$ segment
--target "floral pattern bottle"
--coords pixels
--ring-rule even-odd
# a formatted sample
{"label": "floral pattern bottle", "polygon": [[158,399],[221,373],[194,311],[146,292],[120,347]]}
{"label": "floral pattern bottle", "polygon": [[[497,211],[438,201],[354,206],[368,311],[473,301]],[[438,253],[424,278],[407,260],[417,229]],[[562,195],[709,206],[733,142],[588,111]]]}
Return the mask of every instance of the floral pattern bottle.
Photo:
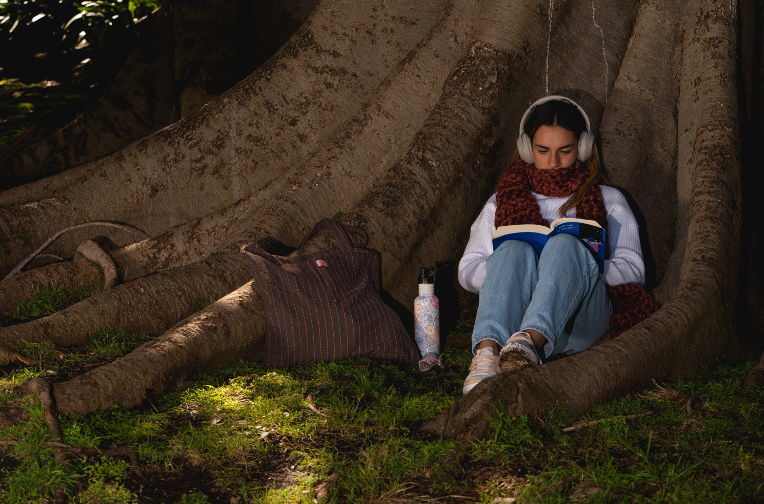
{"label": "floral pattern bottle", "polygon": [[435,295],[433,279],[436,269],[422,267],[419,279],[419,294],[414,303],[415,327],[415,339],[422,358],[419,365],[421,371],[426,371],[437,365],[444,369],[440,355],[439,305],[438,299]]}

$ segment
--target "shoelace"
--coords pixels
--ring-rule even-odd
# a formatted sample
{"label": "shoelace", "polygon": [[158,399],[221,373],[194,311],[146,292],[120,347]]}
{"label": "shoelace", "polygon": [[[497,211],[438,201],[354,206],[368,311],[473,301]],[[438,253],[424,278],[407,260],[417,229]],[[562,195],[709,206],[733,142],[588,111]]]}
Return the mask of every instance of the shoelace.
{"label": "shoelace", "polygon": [[470,366],[470,372],[474,371],[483,372],[490,370],[491,363],[491,359],[496,357],[492,355],[481,355],[474,358]]}

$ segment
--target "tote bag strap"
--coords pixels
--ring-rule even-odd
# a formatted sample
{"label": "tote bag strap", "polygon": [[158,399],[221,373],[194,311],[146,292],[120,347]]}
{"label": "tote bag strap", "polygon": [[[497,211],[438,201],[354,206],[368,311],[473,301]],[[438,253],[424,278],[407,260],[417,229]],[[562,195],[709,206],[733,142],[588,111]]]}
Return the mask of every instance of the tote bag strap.
{"label": "tote bag strap", "polygon": [[[316,236],[330,231],[342,249],[349,250],[355,247],[365,247],[368,243],[368,234],[362,229],[347,225],[341,225],[336,223],[329,218],[325,218],[318,222],[314,227],[301,241],[297,248],[301,248],[311,239]],[[351,233],[361,238],[363,243],[359,245],[352,245],[346,233]]]}
{"label": "tote bag strap", "polygon": [[241,253],[246,256],[248,254],[261,257],[277,266],[281,266],[281,262],[277,259],[281,256],[276,256],[269,253],[255,243],[251,243],[243,246],[240,249]]}

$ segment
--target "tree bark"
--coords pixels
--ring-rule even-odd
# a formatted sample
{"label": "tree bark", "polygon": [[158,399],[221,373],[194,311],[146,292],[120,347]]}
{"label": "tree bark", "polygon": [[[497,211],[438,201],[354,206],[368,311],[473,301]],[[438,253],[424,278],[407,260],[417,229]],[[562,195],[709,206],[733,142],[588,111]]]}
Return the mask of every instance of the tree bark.
{"label": "tree bark", "polygon": [[[502,400],[505,412],[511,415],[539,414],[556,403],[577,415],[593,404],[649,387],[653,381],[673,381],[723,354],[734,355],[736,348],[737,267],[740,220],[739,149],[735,50],[737,22],[736,13],[725,6],[698,0],[688,5],[681,28],[681,62],[677,121],[678,129],[677,220],[678,242],[669,265],[678,269],[675,283],[666,288],[672,290],[660,311],[614,340],[572,357],[533,368],[525,368],[515,375],[500,375],[479,384],[470,394],[456,401],[436,419],[423,427],[424,431],[444,436],[482,437],[486,433],[497,401]],[[652,22],[640,23],[661,10],[646,8],[641,11],[630,50],[640,51],[638,36],[649,38],[661,33],[649,33]],[[651,45],[654,51],[665,52],[666,41]],[[662,2],[662,13],[670,12],[670,2]]]}
{"label": "tree bark", "polygon": [[[110,254],[129,282],[45,319],[0,334],[7,347],[21,339],[58,338],[57,344],[83,340],[101,325],[121,326],[124,320],[163,335],[124,358],[53,388],[60,411],[78,415],[120,404],[129,408],[185,379],[189,373],[210,368],[233,357],[256,356],[263,346],[267,309],[252,288],[237,249],[246,242],[296,244],[318,219],[328,216],[363,228],[370,234],[370,246],[382,252],[382,279],[394,300],[405,307],[415,295],[418,267],[460,257],[469,229],[514,150],[518,122],[529,103],[548,92],[566,94],[583,105],[599,135],[608,175],[641,207],[645,249],[653,250],[652,282],[660,283],[661,311],[617,339],[574,357],[485,381],[425,428],[438,435],[480,437],[500,400],[510,414],[538,413],[558,401],[575,413],[607,399],[686,374],[719,355],[738,349],[735,331],[740,205],[740,173],[736,61],[737,3],[706,0],[653,2],[572,0],[545,5],[530,1],[471,0],[395,2],[361,8],[344,0],[323,1],[286,45],[258,70],[190,116],[110,156],[0,195],[1,266],[8,270],[57,229],[88,220],[124,221],[153,236],[135,244],[127,234],[107,232],[119,247]],[[100,229],[69,234],[52,250],[62,256]],[[324,237],[297,253],[330,246]],[[163,302],[172,291],[183,291],[186,299]],[[90,322],[96,303],[105,316]]]}

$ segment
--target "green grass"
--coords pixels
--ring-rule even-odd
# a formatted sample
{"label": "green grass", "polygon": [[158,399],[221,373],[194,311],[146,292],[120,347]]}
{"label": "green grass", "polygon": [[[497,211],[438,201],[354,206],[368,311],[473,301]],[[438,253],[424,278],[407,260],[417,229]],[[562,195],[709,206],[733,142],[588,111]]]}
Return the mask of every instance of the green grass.
{"label": "green grass", "polygon": [[[383,495],[461,496],[486,503],[497,497],[513,497],[536,502],[715,502],[753,502],[764,499],[764,426],[761,412],[764,394],[744,394],[739,385],[754,362],[738,365],[722,363],[675,384],[658,387],[643,394],[596,406],[580,418],[570,419],[558,408],[539,418],[496,416],[488,439],[472,444],[461,458],[453,440],[432,439],[419,433],[418,428],[459,395],[469,353],[463,351],[447,351],[447,362],[456,363],[443,372],[421,374],[412,366],[358,359],[274,370],[236,361],[213,373],[196,376],[190,388],[156,397],[143,408],[95,413],[84,419],[61,419],[65,439],[74,446],[97,447],[132,446],[139,454],[145,472],[176,478],[177,492],[172,502],[227,502],[231,496],[242,502],[313,502],[315,489],[333,473],[338,475],[324,502],[371,502]],[[117,502],[151,502],[155,492],[127,473],[125,462],[97,460],[80,461],[62,470],[53,462],[51,450],[38,449],[48,433],[35,405],[33,422],[0,432],[0,438],[24,442],[13,450],[40,451],[37,457],[6,470],[0,484],[8,496],[47,497],[56,483],[71,486],[77,478],[89,484],[93,495],[114,494]],[[573,423],[609,418],[601,423],[565,434],[561,429]],[[202,473],[209,481],[209,489],[191,491],[189,481]],[[653,415],[625,421],[621,416],[653,411]],[[16,382],[17,369],[3,377],[4,383]],[[50,483],[29,486],[32,479]],[[325,415],[310,410],[311,403]],[[690,413],[685,405],[693,398]],[[92,342],[91,350],[103,344]]]}
{"label": "green grass", "polygon": [[[497,498],[514,498],[522,502],[637,502],[759,502],[764,500],[764,392],[744,393],[740,384],[754,363],[720,362],[677,383],[658,386],[641,394],[595,406],[580,418],[570,418],[562,408],[553,408],[539,417],[508,418],[498,403],[488,438],[461,448],[453,439],[435,439],[420,433],[419,428],[461,394],[461,385],[472,357],[467,350],[445,349],[446,369],[421,374],[415,366],[361,358],[271,370],[257,363],[232,362],[212,373],[191,376],[182,390],[151,397],[142,407],[129,410],[117,407],[82,418],[60,418],[65,441],[73,447],[106,449],[125,445],[135,450],[150,483],[135,478],[124,459],[72,457],[65,468],[55,462],[40,404],[26,398],[31,421],[0,431],[0,439],[17,441],[0,456],[0,502],[45,502],[61,486],[74,502],[172,502],[313,503],[318,490],[331,481],[321,502],[425,502],[427,498],[450,498],[460,502],[489,502]],[[26,344],[20,352],[37,363],[0,371],[0,402],[13,398],[12,387],[33,376],[43,376],[55,384],[123,356],[152,338],[112,329],[95,333],[84,346],[58,349],[49,343]],[[49,314],[81,295],[50,285],[12,315],[17,322]],[[605,420],[565,434],[562,429],[577,422]],[[624,416],[648,414],[631,420]]]}
{"label": "green grass", "polygon": [[69,288],[65,285],[60,285],[54,281],[37,290],[33,298],[21,302],[13,312],[0,319],[0,327],[23,323],[50,315],[102,290],[104,284],[88,285],[77,288]]}

